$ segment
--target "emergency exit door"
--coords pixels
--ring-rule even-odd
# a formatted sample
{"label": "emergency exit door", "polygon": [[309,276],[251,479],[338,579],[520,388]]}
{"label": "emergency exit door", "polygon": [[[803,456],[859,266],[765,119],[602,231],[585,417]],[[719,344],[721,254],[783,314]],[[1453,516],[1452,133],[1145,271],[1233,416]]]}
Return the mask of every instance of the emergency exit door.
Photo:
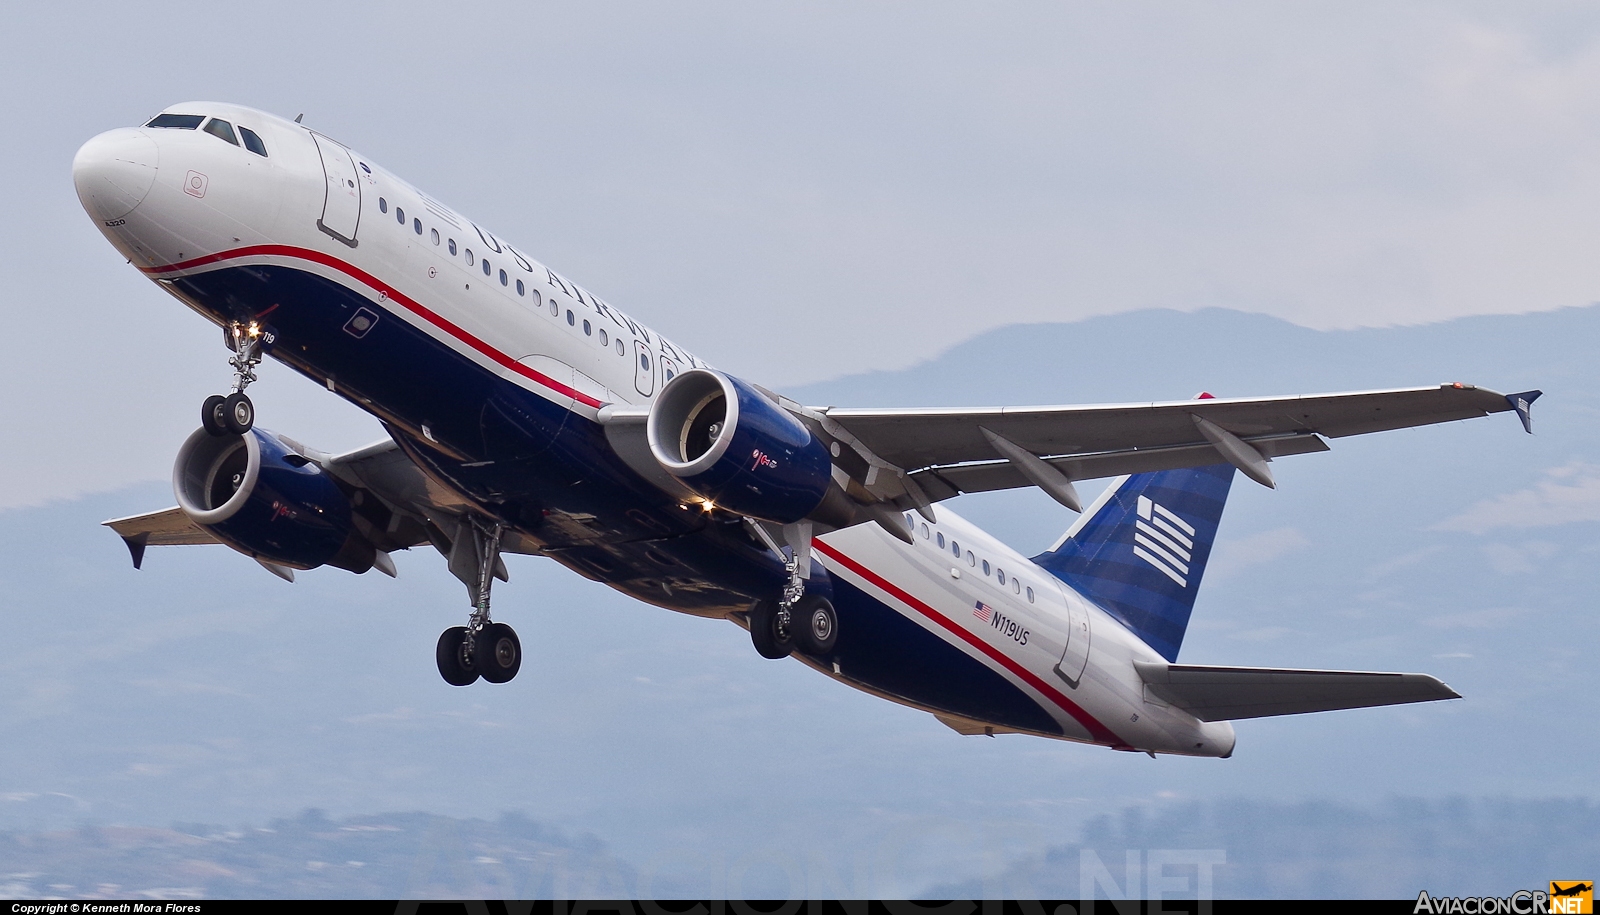
{"label": "emergency exit door", "polygon": [[642,341],[634,340],[635,382],[638,393],[647,397],[652,396],[655,389],[655,364],[651,353]]}

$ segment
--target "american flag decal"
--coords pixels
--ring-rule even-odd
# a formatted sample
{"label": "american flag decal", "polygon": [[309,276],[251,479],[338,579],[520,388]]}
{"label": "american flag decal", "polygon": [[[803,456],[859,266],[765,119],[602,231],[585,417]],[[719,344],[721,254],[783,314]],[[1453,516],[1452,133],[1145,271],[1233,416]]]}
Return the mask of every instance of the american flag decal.
{"label": "american flag decal", "polygon": [[974,616],[985,623],[991,622],[993,611],[991,607],[981,602],[977,602],[975,606]]}
{"label": "american flag decal", "polygon": [[1140,559],[1156,568],[1182,588],[1186,587],[1193,546],[1194,527],[1181,519],[1177,514],[1140,494],[1138,498],[1138,517],[1135,530],[1133,552]]}

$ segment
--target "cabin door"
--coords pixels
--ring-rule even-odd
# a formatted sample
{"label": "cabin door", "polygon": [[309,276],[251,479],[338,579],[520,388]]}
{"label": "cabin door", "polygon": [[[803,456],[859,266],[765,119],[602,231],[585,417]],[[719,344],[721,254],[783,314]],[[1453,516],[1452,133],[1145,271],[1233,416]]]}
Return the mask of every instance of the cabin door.
{"label": "cabin door", "polygon": [[1088,608],[1075,595],[1067,594],[1067,603],[1069,618],[1068,637],[1062,658],[1055,667],[1055,672],[1073,688],[1077,688],[1087,664],[1091,635]]}
{"label": "cabin door", "polygon": [[351,155],[345,147],[316,133],[312,133],[321,159],[326,181],[326,189],[323,213],[317,224],[320,230],[339,241],[353,248],[357,245],[356,235],[361,211],[361,183]]}

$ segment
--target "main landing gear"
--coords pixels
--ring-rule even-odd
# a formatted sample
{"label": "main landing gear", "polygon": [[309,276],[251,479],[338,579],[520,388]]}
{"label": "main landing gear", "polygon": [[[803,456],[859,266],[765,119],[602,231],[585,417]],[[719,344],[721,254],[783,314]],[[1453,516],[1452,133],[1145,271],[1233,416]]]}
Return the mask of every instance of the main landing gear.
{"label": "main landing gear", "polygon": [[467,559],[476,565],[476,580],[474,608],[466,626],[451,627],[442,633],[436,647],[436,662],[441,676],[448,684],[467,687],[480,678],[492,683],[505,683],[514,678],[520,668],[522,658],[520,642],[514,630],[507,624],[490,622],[490,592],[499,560],[499,545],[503,529],[498,523],[487,525],[470,518],[459,527],[458,539],[466,541],[453,546],[451,559],[452,571],[457,571],[456,553],[471,548],[472,554]]}
{"label": "main landing gear", "polygon": [[253,369],[261,362],[266,333],[260,325],[253,322],[247,325],[235,322],[225,328],[225,340],[234,353],[228,361],[235,369],[234,392],[228,395],[213,395],[205,399],[201,413],[202,426],[211,434],[217,436],[245,434],[253,427],[255,415],[253,403],[243,390],[258,379]]}
{"label": "main landing gear", "polygon": [[836,612],[830,601],[820,595],[806,594],[799,561],[792,558],[786,564],[788,578],[781,601],[760,601],[749,613],[750,632],[754,646],[760,655],[769,659],[781,659],[796,651],[814,657],[825,657],[833,651],[838,639],[838,624]]}

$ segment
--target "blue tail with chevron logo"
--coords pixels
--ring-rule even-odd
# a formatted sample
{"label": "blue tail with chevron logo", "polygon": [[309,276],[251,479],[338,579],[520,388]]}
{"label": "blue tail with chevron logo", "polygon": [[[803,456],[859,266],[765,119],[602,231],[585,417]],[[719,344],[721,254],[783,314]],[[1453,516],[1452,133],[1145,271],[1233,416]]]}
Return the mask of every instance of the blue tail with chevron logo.
{"label": "blue tail with chevron logo", "polygon": [[1035,562],[1112,615],[1170,662],[1176,661],[1236,469],[1230,464],[1137,474],[1114,482],[1052,550],[1033,558]]}

